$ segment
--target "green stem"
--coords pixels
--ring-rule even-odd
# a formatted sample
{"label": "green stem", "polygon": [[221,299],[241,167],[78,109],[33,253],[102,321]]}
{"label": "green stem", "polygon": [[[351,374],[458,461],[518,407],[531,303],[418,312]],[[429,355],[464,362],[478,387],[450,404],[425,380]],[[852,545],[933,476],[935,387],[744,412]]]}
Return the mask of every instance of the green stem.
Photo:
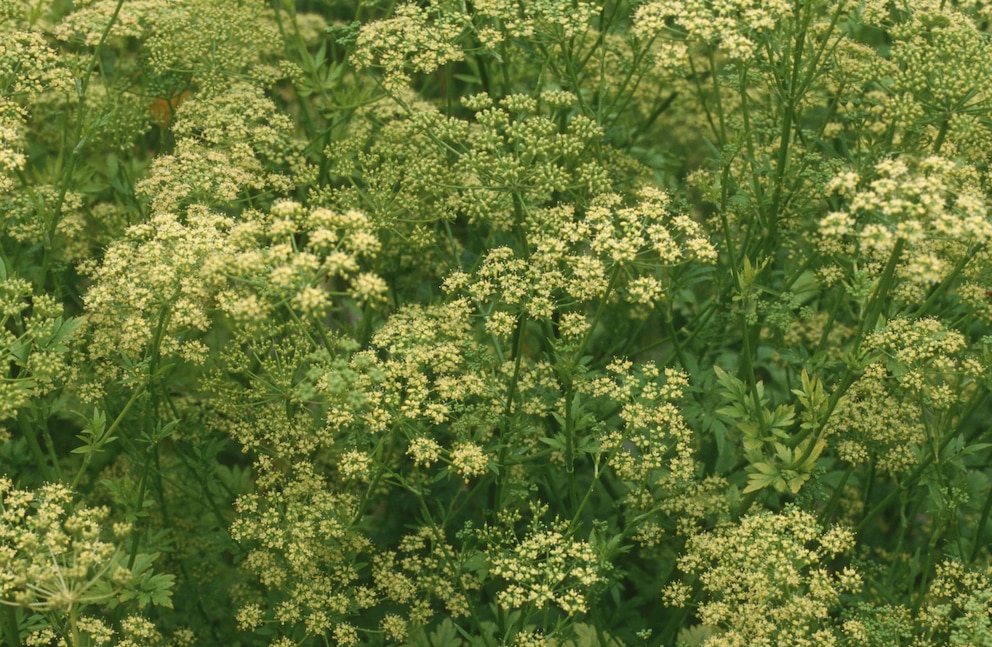
{"label": "green stem", "polygon": [[761,436],[767,435],[767,421],[764,414],[765,410],[758,393],[757,380],[753,362],[754,352],[751,338],[752,332],[747,320],[748,299],[743,301],[744,309],[741,316],[743,351],[741,359],[741,364],[748,382],[748,388],[752,399],[754,410],[757,414]]}
{"label": "green stem", "polygon": [[605,2],[600,12],[600,25],[597,31],[597,36],[595,41],[586,54],[577,65],[577,70],[582,71],[594,54],[598,53],[602,54],[603,50],[602,46],[611,26],[613,25],[622,3],[617,2],[613,4],[611,13],[608,20],[606,18],[606,9]]}
{"label": "green stem", "polygon": [[599,303],[595,314],[592,321],[572,359],[571,366],[567,368],[570,372],[575,370],[582,358],[594,332],[606,308],[607,303],[618,280],[621,268],[621,265],[615,265],[613,269],[606,289]]}
{"label": "green stem", "polygon": [[708,326],[709,321],[719,310],[719,304],[718,300],[714,299],[703,308],[696,318],[696,327],[688,333],[683,341],[683,347],[689,347],[700,333],[704,331],[709,331],[713,329]]}
{"label": "green stem", "polygon": [[818,522],[819,526],[825,526],[829,521],[840,500],[843,490],[854,470],[853,466],[849,466],[845,471],[840,481],[834,490],[829,501],[819,515]]}
{"label": "green stem", "polygon": [[[380,468],[375,473],[368,486],[363,494],[361,499],[356,507],[356,513],[351,523],[352,526],[357,526],[365,515],[368,507],[371,502],[373,493],[377,490],[385,472],[385,468]],[[387,437],[384,433],[383,438]]]}
{"label": "green stem", "polygon": [[[819,428],[815,430],[819,438],[823,436],[827,427],[827,423],[843,396],[859,376],[860,372],[852,366],[848,366],[838,385],[828,400],[826,409],[823,415],[823,422]],[[796,447],[810,436],[814,432],[814,428],[810,427],[793,436],[787,443],[790,448]],[[811,443],[805,452],[802,458],[795,463],[800,465],[809,455],[817,443]]]}
{"label": "green stem", "polygon": [[[151,452],[149,450],[146,454],[142,467],[142,473],[139,482],[135,508],[135,520],[141,515],[144,509],[144,501],[147,484],[148,475],[151,470],[149,457]],[[128,569],[133,568],[138,552],[141,537],[141,533],[135,529],[132,536],[127,565]]]}
{"label": "green stem", "polygon": [[569,503],[574,509],[577,499],[574,463],[575,459],[575,422],[572,414],[573,406],[573,401],[575,397],[572,376],[568,375],[564,402],[565,404],[565,466]]}
{"label": "green stem", "polygon": [[970,561],[975,562],[981,549],[990,515],[992,512],[992,496],[986,496],[985,502],[983,506],[981,516],[976,531],[973,548],[972,548]]}
{"label": "green stem", "polygon": [[[157,413],[157,403],[153,387],[156,380],[161,358],[161,344],[171,316],[171,306],[174,298],[162,306],[152,343],[147,352],[150,359],[146,385],[153,411]],[[136,497],[136,508],[135,515],[136,521],[143,512],[148,476],[152,468],[151,463],[155,447],[149,446],[145,450],[138,490]],[[128,560],[128,569],[132,568],[137,557],[141,534],[135,529],[131,542]],[[157,419],[157,414],[145,409],[144,414],[144,430],[150,444],[153,437],[151,430]]]}
{"label": "green stem", "polygon": [[59,482],[63,482],[63,475],[56,451],[54,442],[47,424],[47,416],[42,415],[39,420],[39,426],[42,430],[42,437],[52,465],[55,473],[55,477]]}
{"label": "green stem", "polygon": [[[777,154],[774,187],[771,203],[766,215],[766,221],[763,226],[767,233],[765,239],[768,243],[768,249],[774,249],[776,242],[779,210],[782,198],[786,165],[788,160],[790,142],[795,110],[794,106],[796,99],[790,96],[785,108],[785,113],[780,133],[780,146]],[[797,56],[797,66],[799,53]]]}
{"label": "green stem", "polygon": [[[111,437],[113,433],[121,423],[128,412],[138,399],[145,391],[145,387],[140,387],[133,393],[128,401],[113,422],[94,442],[94,446],[98,446],[102,445],[105,439]],[[87,452],[84,456],[82,464],[74,477],[70,487],[73,489],[77,486],[86,470],[91,460],[92,452]]]}
{"label": "green stem", "polygon": [[967,264],[972,259],[984,248],[984,243],[973,248],[959,260],[949,275],[943,279],[936,289],[930,294],[924,302],[913,315],[913,318],[917,319],[926,315],[934,306],[939,298],[947,292],[961,273]]}
{"label": "green stem", "polygon": [[444,515],[443,525],[445,529],[449,529],[449,525],[460,516],[467,506],[474,501],[478,501],[476,495],[489,481],[482,477],[471,489],[466,492],[462,491],[453,498]]}
{"label": "green stem", "polygon": [[498,96],[490,92],[490,96],[495,99],[501,96],[508,96],[511,92],[511,83],[509,73],[509,65],[510,57],[508,47],[508,36],[504,31],[503,38],[500,43],[500,72],[503,84],[502,93]]}
{"label": "green stem", "polygon": [[[634,71],[642,68],[642,61],[650,51],[654,39],[651,39],[644,47],[636,53],[629,70],[622,82],[616,86],[614,97],[608,106],[598,105],[596,117],[606,131],[614,127],[620,118],[627,113],[627,109],[634,99],[644,75],[642,71],[634,81]],[[602,73],[602,78],[609,78],[609,72]],[[665,107],[673,100],[676,93],[673,93]],[[656,119],[663,109],[650,119],[650,121]],[[601,90],[598,94],[601,100],[605,93]],[[639,128],[649,124],[640,124]],[[619,104],[622,98],[623,103]]]}
{"label": "green stem", "polygon": [[34,426],[19,416],[19,426],[28,444],[30,450],[33,456],[37,467],[46,481],[53,482],[56,480],[53,469],[50,465],[40,444]]}
{"label": "green stem", "polygon": [[887,299],[894,281],[895,270],[906,242],[904,238],[898,238],[893,248],[878,284],[871,297],[860,325],[855,342],[855,347],[852,355],[857,355],[867,332],[874,329],[883,306]]}
{"label": "green stem", "polygon": [[514,357],[514,367],[511,382],[508,387],[506,397],[503,414],[505,419],[511,415],[520,373],[522,361],[523,339],[523,330],[526,324],[526,317],[523,313],[519,313],[517,319],[516,326],[514,332],[512,342]]}
{"label": "green stem", "polygon": [[[828,421],[845,393],[853,384],[860,373],[860,368],[857,364],[857,355],[863,340],[864,332],[867,328],[874,328],[880,309],[880,304],[887,296],[890,289],[895,266],[898,260],[904,240],[898,239],[879,284],[872,296],[865,310],[865,317],[861,322],[851,359],[838,385],[830,397],[823,417],[824,423],[817,431],[817,435],[822,435]],[[789,447],[796,447],[808,437],[814,430],[811,427],[792,437],[789,442]],[[816,347],[822,349],[828,340],[829,322]],[[834,320],[836,308],[831,311],[829,323]],[[815,445],[813,442],[807,450],[806,457]],[[872,320],[870,326],[865,325],[868,320]]]}
{"label": "green stem", "polygon": [[2,612],[0,615],[0,622],[2,622],[2,633],[4,640],[4,644],[14,647],[22,647],[18,626],[17,609],[16,607],[4,604]]}
{"label": "green stem", "polygon": [[[903,491],[907,491],[917,482],[936,459],[936,453],[927,453],[915,468],[899,487],[890,492],[885,498],[866,513],[855,529],[856,534],[860,534],[868,527],[869,523],[891,504]],[[949,431],[940,441],[937,450],[938,455],[953,439],[959,435],[964,425],[987,395],[987,390],[975,394],[964,410],[957,426]],[[980,428],[975,433],[980,433],[985,430]]]}
{"label": "green stem", "polygon": [[380,435],[372,452],[374,463],[379,466],[365,491],[359,504],[356,509],[356,514],[352,522],[352,526],[357,526],[365,515],[368,507],[371,504],[374,493],[379,490],[379,484],[382,480],[384,476],[396,476],[387,466],[390,462],[383,454],[387,443],[396,431],[395,427],[390,433],[384,433]]}
{"label": "green stem", "polygon": [[499,428],[499,444],[498,467],[501,471],[499,476],[496,480],[496,486],[492,492],[493,496],[492,504],[494,510],[501,510],[505,484],[508,476],[504,474],[506,468],[505,465],[509,451],[510,421],[522,364],[523,346],[523,332],[526,322],[526,316],[521,312],[518,316],[517,323],[512,342],[514,357],[514,367],[510,385],[508,386],[502,419]]}
{"label": "green stem", "polygon": [[92,56],[84,75],[77,85],[77,93],[76,124],[70,140],[71,148],[68,159],[63,167],[58,198],[56,199],[51,218],[44,232],[44,249],[42,263],[42,276],[47,277],[51,262],[53,242],[58,225],[62,218],[62,213],[71,178],[85,140],[82,135],[87,91],[93,72],[100,65],[99,53],[118,17],[125,0],[118,0],[109,20],[93,50]]}
{"label": "green stem", "polygon": [[[720,138],[720,131],[717,126],[710,108],[710,103],[706,101],[699,72],[695,68],[694,57],[690,55],[688,58],[688,62],[690,69],[690,77],[693,81],[698,99],[699,103],[702,107],[707,121],[715,137]],[[721,147],[724,145],[725,141],[718,141]]]}
{"label": "green stem", "polygon": [[[189,478],[196,481],[199,486],[199,491],[187,486],[187,482],[182,474],[176,474],[177,478],[164,477],[164,482],[173,488],[184,493],[191,500],[204,500],[204,504],[216,520],[216,527],[220,529],[227,528],[231,520],[225,516],[226,512],[222,510],[211,490],[207,477],[212,474],[212,464],[207,463],[201,456],[199,465],[193,464],[190,458],[182,451],[176,451],[175,455],[189,474]],[[232,502],[237,496],[225,483],[219,484]]]}
{"label": "green stem", "polygon": [[689,371],[690,366],[683,351],[682,345],[679,341],[670,316],[671,312],[666,312],[662,318],[665,331],[672,344],[676,358],[683,369]]}
{"label": "green stem", "polygon": [[711,76],[714,92],[714,98],[719,127],[718,135],[720,139],[721,146],[727,145],[728,140],[726,129],[726,123],[722,101],[721,88],[715,57],[716,52],[715,48],[710,48],[708,53]]}
{"label": "green stem", "polygon": [[572,518],[569,524],[569,534],[577,530],[582,510],[584,509],[590,498],[601,476],[602,472],[600,469],[599,457],[598,454],[593,464],[594,471],[592,480],[588,487],[582,500],[576,508]]}
{"label": "green stem", "polygon": [[[760,204],[764,199],[764,189],[759,179],[762,175],[761,170],[757,166],[757,160],[754,148],[754,137],[746,135],[745,140],[748,158],[748,163],[751,169],[751,185],[756,201]],[[750,135],[753,131],[750,118],[749,99],[747,84],[747,77],[748,65],[746,61],[742,66],[739,75],[741,111],[744,133]]]}
{"label": "green stem", "polygon": [[[915,518],[921,503],[920,499],[914,500],[912,508],[907,515],[907,506],[906,497],[903,496],[899,507],[900,526],[898,535],[892,555],[897,556],[901,555],[905,541],[909,526],[909,519]],[[905,565],[902,560],[896,558],[891,561],[888,576],[885,584],[888,589],[891,590],[898,574],[900,567]]]}
{"label": "green stem", "polygon": [[[291,24],[296,46],[299,53],[298,60],[309,78],[312,86],[318,89],[322,99],[332,106],[334,98],[330,97],[311,56],[303,40],[296,17],[295,5],[291,4],[287,5],[281,0],[274,0],[272,4],[277,27],[284,44],[284,54],[289,61],[294,59],[289,44],[280,9],[285,10]],[[308,98],[297,92],[295,94],[304,123],[304,130],[309,133],[314,133],[316,129],[316,120],[313,113],[313,107]]]}
{"label": "green stem", "polygon": [[947,133],[949,129],[949,119],[944,119],[941,123],[937,137],[934,143],[933,152],[934,156],[938,154],[944,142]]}
{"label": "green stem", "polygon": [[[937,546],[947,531],[947,525],[938,528],[936,525],[932,528],[927,550],[923,550],[923,565],[919,572],[920,578],[916,599],[912,606],[913,615],[916,616],[919,610],[928,594],[929,582],[935,555],[937,554]],[[910,582],[915,581],[915,576],[909,578]]]}
{"label": "green stem", "polygon": [[78,625],[78,614],[77,605],[71,605],[69,611],[69,622],[71,643],[72,647],[80,647],[80,637]]}
{"label": "green stem", "polygon": [[721,228],[729,257],[729,266],[734,285],[738,286],[741,284],[739,275],[736,245],[730,229],[729,219],[727,217],[727,207],[729,200],[729,188],[730,176],[729,161],[724,166],[722,173],[721,184],[721,203],[719,209],[719,213]]}

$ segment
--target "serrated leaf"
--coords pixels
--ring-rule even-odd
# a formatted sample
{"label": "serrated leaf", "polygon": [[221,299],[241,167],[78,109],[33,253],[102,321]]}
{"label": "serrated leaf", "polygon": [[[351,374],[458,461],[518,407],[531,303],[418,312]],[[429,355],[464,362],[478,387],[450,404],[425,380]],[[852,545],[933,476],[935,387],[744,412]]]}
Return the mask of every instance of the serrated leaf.
{"label": "serrated leaf", "polygon": [[751,465],[750,467],[754,470],[764,475],[777,476],[779,473],[779,469],[771,463],[765,462],[759,462]]}
{"label": "serrated leaf", "polygon": [[762,474],[756,472],[748,475],[748,483],[742,492],[745,494],[758,491],[774,483],[778,478],[777,474],[775,475]]}
{"label": "serrated leaf", "polygon": [[794,413],[794,408],[790,405],[783,404],[778,406],[772,414],[769,423],[773,428],[783,428],[791,426],[793,423],[795,418]]}
{"label": "serrated leaf", "polygon": [[83,445],[72,450],[72,453],[85,454],[101,451],[103,447],[115,441],[117,436],[105,436],[106,428],[106,415],[101,409],[95,407],[92,415],[87,421],[87,426],[76,437],[82,441]]}
{"label": "serrated leaf", "polygon": [[[599,632],[596,628],[584,623],[576,623],[573,627],[576,636],[575,647],[622,647],[622,643],[606,631]],[[599,639],[601,634],[603,639]]]}
{"label": "serrated leaf", "polygon": [[718,366],[714,364],[713,370],[719,384],[724,387],[726,395],[732,399],[736,395],[738,396],[744,394],[746,388],[744,382],[729,373]]}
{"label": "serrated leaf", "polygon": [[597,455],[601,452],[600,443],[594,438],[589,436],[579,439],[575,448],[577,452],[592,455]]}
{"label": "serrated leaf", "polygon": [[810,478],[810,474],[800,474],[785,481],[791,494],[798,494],[801,489],[803,484]]}
{"label": "serrated leaf", "polygon": [[11,343],[7,348],[7,353],[19,367],[24,367],[26,364],[28,355],[30,354],[31,345],[30,341],[23,338],[21,338]]}
{"label": "serrated leaf", "polygon": [[170,574],[153,573],[152,568],[153,562],[157,559],[159,553],[139,554],[135,557],[131,570],[131,580],[117,596],[120,603],[135,599],[139,608],[144,608],[150,604],[172,609],[172,588],[175,582],[175,577]]}
{"label": "serrated leaf", "polygon": [[735,406],[725,406],[727,407],[722,407],[716,410],[715,413],[731,418],[735,418],[739,417],[742,412],[740,411],[739,407]]}
{"label": "serrated leaf", "polygon": [[53,321],[53,331],[48,340],[41,344],[42,348],[63,351],[67,350],[64,342],[80,327],[82,322],[77,318],[73,318],[63,319],[59,317]]}
{"label": "serrated leaf", "polygon": [[459,635],[458,631],[454,624],[450,618],[446,618],[435,630],[430,633],[430,644],[434,647],[461,647],[463,642]]}
{"label": "serrated leaf", "polygon": [[780,443],[774,443],[773,447],[779,460],[785,465],[791,465],[794,459],[794,455],[792,450],[786,446]]}

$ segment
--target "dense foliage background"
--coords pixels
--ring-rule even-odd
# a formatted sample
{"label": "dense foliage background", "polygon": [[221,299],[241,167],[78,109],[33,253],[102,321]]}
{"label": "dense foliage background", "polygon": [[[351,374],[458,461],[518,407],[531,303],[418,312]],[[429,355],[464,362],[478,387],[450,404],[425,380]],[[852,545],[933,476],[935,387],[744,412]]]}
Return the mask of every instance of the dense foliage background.
{"label": "dense foliage background", "polygon": [[980,0],[654,0],[595,3],[576,0],[298,0],[0,0],[0,642],[7,645],[434,645],[708,645],[992,645],[990,378],[992,275],[989,160],[992,154],[992,6]]}

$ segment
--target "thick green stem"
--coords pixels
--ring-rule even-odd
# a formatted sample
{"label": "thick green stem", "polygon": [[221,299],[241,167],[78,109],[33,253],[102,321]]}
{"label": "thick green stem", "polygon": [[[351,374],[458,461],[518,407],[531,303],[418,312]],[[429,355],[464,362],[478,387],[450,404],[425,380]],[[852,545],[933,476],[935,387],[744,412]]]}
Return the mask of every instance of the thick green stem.
{"label": "thick green stem", "polygon": [[2,633],[4,640],[4,644],[13,647],[21,647],[22,643],[20,637],[18,626],[17,609],[16,607],[4,604],[0,613],[0,622],[2,622]]}
{"label": "thick green stem", "polygon": [[830,499],[819,515],[818,522],[821,526],[825,526],[829,521],[840,500],[843,490],[855,468],[849,466],[845,471],[839,483],[834,489]]}
{"label": "thick green stem", "polygon": [[19,419],[19,426],[28,444],[30,450],[35,461],[36,466],[46,481],[53,482],[57,480],[54,471],[47,458],[39,442],[35,428],[29,421]]}
{"label": "thick green stem", "polygon": [[933,154],[935,155],[939,154],[945,139],[947,133],[949,129],[949,119],[944,119],[941,123],[936,140],[935,140],[933,148]]}
{"label": "thick green stem", "polygon": [[71,647],[80,647],[80,636],[78,624],[78,612],[77,605],[71,605],[69,611],[69,627],[70,631]]}
{"label": "thick green stem", "polygon": [[984,537],[992,508],[992,495],[986,496],[981,515],[980,520],[977,526],[973,545],[970,558],[971,562],[975,562],[983,545]]}

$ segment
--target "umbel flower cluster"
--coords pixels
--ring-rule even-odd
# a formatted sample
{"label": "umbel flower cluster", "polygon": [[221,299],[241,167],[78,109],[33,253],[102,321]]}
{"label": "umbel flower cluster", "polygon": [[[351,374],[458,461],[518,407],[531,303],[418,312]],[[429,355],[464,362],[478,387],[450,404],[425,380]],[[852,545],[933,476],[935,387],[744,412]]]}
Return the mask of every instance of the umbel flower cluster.
{"label": "umbel flower cluster", "polygon": [[987,422],[992,416],[992,9],[973,0],[843,0],[508,1],[0,0],[0,644],[16,647],[606,646],[922,646],[992,644],[992,444]]}

